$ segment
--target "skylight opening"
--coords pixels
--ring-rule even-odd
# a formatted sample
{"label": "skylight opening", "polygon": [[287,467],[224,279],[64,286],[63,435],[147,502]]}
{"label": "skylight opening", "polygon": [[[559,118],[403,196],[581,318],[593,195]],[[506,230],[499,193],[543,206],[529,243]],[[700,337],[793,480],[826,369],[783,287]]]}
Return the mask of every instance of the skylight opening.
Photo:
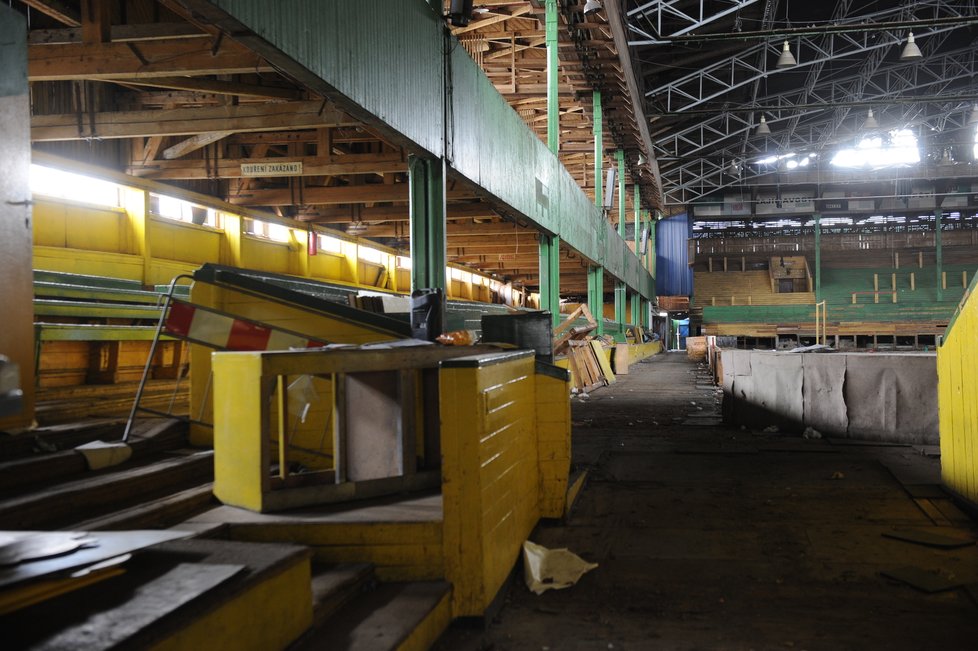
{"label": "skylight opening", "polygon": [[102,206],[121,207],[120,194],[121,187],[117,184],[95,178],[48,167],[32,164],[30,168],[30,185],[32,193],[55,198]]}
{"label": "skylight opening", "polygon": [[882,136],[866,137],[854,148],[840,150],[833,158],[831,163],[837,167],[878,169],[900,165],[904,165],[921,162],[916,136],[908,129],[890,131],[889,140],[885,142]]}

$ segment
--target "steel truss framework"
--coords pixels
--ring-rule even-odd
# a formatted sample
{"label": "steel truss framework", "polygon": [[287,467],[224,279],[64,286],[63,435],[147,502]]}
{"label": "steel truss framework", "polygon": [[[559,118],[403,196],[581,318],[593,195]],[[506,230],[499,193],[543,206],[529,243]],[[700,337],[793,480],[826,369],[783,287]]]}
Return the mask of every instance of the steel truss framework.
{"label": "steel truss framework", "polygon": [[[742,185],[773,170],[750,164],[768,153],[799,152],[813,153],[826,163],[834,146],[854,142],[865,117],[864,108],[871,105],[880,124],[888,128],[919,128],[924,132],[960,129],[971,132],[966,116],[978,96],[974,83],[975,51],[971,44],[948,51],[947,44],[962,45],[949,37],[960,25],[940,22],[955,18],[968,25],[977,18],[974,1],[951,3],[946,0],[906,1],[873,13],[854,14],[852,0],[838,0],[827,22],[839,27],[878,23],[880,29],[795,35],[788,38],[798,64],[782,72],[773,66],[781,47],[772,18],[777,10],[777,0],[768,0],[761,10],[761,27],[772,34],[772,38],[739,49],[734,55],[717,58],[694,71],[666,80],[646,74],[646,111],[660,131],[652,137],[662,173],[664,204],[674,206],[689,203],[726,187]],[[732,15],[753,3],[732,1],[699,3],[697,12],[678,10],[675,2],[628,2],[629,29],[642,40],[633,41],[644,61],[654,59],[656,46],[647,44],[685,35],[721,19],[728,25]],[[913,29],[925,57],[919,61],[901,62],[897,57],[905,42],[906,29],[888,29],[886,24],[926,21]],[[753,132],[761,114],[765,115],[774,135],[758,139]],[[862,106],[854,119],[850,114],[855,106]],[[739,28],[739,15],[732,24]]]}

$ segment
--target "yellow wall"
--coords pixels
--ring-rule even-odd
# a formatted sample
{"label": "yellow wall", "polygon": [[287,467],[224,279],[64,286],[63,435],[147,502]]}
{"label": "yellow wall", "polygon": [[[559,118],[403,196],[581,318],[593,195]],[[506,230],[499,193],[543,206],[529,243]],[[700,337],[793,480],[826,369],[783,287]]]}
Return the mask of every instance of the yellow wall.
{"label": "yellow wall", "polygon": [[942,345],[938,349],[938,395],[942,473],[943,480],[946,485],[973,503],[978,504],[978,387],[978,297],[974,293],[976,285],[974,281],[946,335]]}
{"label": "yellow wall", "polygon": [[[147,285],[168,284],[175,275],[192,273],[200,265],[210,262],[260,271],[292,275],[381,291],[406,292],[410,290],[410,269],[395,268],[397,251],[339,233],[316,227],[316,231],[342,241],[341,253],[319,250],[314,256],[308,253],[306,242],[310,224],[287,221],[292,229],[290,242],[278,242],[245,233],[243,217],[219,209],[220,227],[198,225],[148,214],[148,191],[122,186],[123,207],[101,207],[41,196],[35,197],[34,242],[34,268],[45,270],[137,280]],[[490,302],[490,288],[479,282],[481,275],[475,274],[472,282],[450,278],[448,292],[449,298]],[[368,261],[360,257],[361,246],[381,252],[381,262]],[[208,198],[196,197],[205,206]]]}
{"label": "yellow wall", "polygon": [[540,517],[541,491],[535,418],[536,402],[534,359],[532,355],[515,360],[477,368],[443,367],[440,376],[442,432],[445,578],[453,584],[453,616],[481,616],[503,584],[518,557],[522,544]]}
{"label": "yellow wall", "polygon": [[566,500],[571,460],[571,414],[568,381],[538,373],[535,377],[536,401],[536,424],[538,444],[538,459],[541,482],[540,516],[550,518],[561,518],[565,512]]}

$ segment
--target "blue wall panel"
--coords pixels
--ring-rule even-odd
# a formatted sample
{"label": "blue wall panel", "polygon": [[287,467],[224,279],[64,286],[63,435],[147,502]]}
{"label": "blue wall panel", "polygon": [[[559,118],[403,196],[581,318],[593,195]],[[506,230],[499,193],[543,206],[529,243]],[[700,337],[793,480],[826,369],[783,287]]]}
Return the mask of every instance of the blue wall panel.
{"label": "blue wall panel", "polygon": [[659,221],[656,225],[656,294],[666,296],[690,296],[693,292],[693,271],[688,265],[688,241],[692,235],[692,222],[685,212],[673,217]]}

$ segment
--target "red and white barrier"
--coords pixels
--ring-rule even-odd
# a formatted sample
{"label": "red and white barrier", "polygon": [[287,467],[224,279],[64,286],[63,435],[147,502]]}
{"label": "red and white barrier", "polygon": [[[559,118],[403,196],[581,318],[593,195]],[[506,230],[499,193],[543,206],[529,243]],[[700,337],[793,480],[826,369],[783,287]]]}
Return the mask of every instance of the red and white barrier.
{"label": "red and white barrier", "polygon": [[222,350],[238,351],[286,350],[292,348],[308,348],[324,346],[324,342],[311,339],[303,335],[245,319],[230,316],[213,310],[177,300],[172,300],[164,323],[163,332],[168,335]]}

